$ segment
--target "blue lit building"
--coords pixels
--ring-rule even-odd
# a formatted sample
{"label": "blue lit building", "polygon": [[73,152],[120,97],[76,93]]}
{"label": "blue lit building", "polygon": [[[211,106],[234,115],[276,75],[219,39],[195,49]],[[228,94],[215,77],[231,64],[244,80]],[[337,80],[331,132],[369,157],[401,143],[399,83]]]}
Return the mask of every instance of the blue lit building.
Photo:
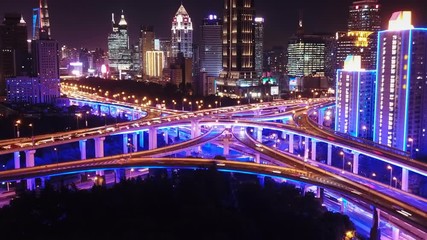
{"label": "blue lit building", "polygon": [[365,70],[361,68],[361,56],[348,56],[345,62],[344,69],[337,70],[336,109],[336,113],[335,130],[341,132],[357,137],[372,139],[373,117],[375,97],[375,88],[376,70]]}
{"label": "blue lit building", "polygon": [[427,156],[427,139],[426,135],[427,123],[427,65],[426,61],[427,57],[427,29],[414,28],[411,24],[411,12],[396,12],[391,17],[388,30],[379,32],[378,45],[378,52],[376,96],[377,100],[375,110],[374,141],[386,145],[410,152],[414,158]]}

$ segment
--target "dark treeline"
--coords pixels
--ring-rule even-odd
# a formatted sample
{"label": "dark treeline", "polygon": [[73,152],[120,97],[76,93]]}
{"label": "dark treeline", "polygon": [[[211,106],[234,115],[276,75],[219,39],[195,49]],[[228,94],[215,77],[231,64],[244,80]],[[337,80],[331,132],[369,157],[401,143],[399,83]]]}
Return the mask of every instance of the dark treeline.
{"label": "dark treeline", "polygon": [[327,240],[342,239],[346,232],[355,229],[347,216],[326,211],[312,194],[301,195],[299,190],[291,185],[276,183],[270,179],[266,179],[264,188],[259,185],[256,177],[242,175],[221,173],[212,169],[205,171],[182,170],[174,173],[172,178],[167,178],[165,172],[143,180],[124,181],[110,188],[96,187],[89,191],[78,191],[73,188],[66,188],[56,191],[49,187],[39,192],[25,193],[13,201],[11,205],[0,210],[0,224],[2,231],[1,239],[222,239],[280,239],[297,240],[308,239]]}

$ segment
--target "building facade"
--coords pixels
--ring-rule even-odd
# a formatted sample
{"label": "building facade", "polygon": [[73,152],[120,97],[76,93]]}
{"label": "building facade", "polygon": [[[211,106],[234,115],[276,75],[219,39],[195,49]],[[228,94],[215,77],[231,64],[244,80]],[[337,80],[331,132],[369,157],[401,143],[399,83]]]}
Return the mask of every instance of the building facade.
{"label": "building facade", "polygon": [[288,75],[298,77],[306,76],[314,74],[318,72],[325,72],[325,60],[326,44],[324,40],[321,36],[313,35],[305,35],[301,36],[295,35],[290,40],[288,46],[288,62],[287,67],[288,71]]}
{"label": "building facade", "polygon": [[427,65],[425,61],[427,58],[427,29],[414,28],[411,23],[411,12],[396,12],[391,17],[388,30],[379,32],[378,47],[378,63],[377,68],[378,74],[376,92],[377,100],[375,108],[374,141],[391,147],[410,152],[413,157],[427,157],[427,103]]}
{"label": "building facade", "polygon": [[218,77],[222,70],[222,20],[215,15],[211,15],[203,20],[201,27],[201,34],[200,55],[200,71],[205,73],[209,76],[214,77]]}
{"label": "building facade", "polygon": [[26,22],[22,19],[21,14],[15,13],[17,14],[6,14],[3,22],[0,26],[0,96],[6,96],[6,78],[15,76],[22,75],[29,70],[27,66],[28,60],[27,61],[28,55],[27,30]]}
{"label": "building facade", "polygon": [[141,61],[143,68],[143,76],[144,76],[148,73],[146,72],[147,66],[147,60],[146,62],[147,51],[154,51],[155,49],[154,43],[155,41],[155,36],[154,27],[152,26],[142,26],[140,30],[140,43],[141,57]]}
{"label": "building facade", "polygon": [[255,27],[254,23],[255,15],[254,0],[225,0],[224,11],[223,34],[222,41],[223,39],[223,68],[225,73],[229,78],[233,75],[241,79],[249,79],[256,78],[255,69]]}
{"label": "building facade", "polygon": [[190,17],[188,13],[182,4],[181,5],[175,15],[172,22],[171,37],[172,57],[176,58],[181,51],[185,58],[193,58],[193,25]]}
{"label": "building facade", "polygon": [[372,139],[373,118],[375,97],[375,90],[376,70],[366,70],[361,68],[361,56],[348,56],[346,60],[344,68],[337,71],[336,103],[335,130],[352,136]]}
{"label": "building facade", "polygon": [[114,75],[119,73],[119,79],[123,78],[122,76],[126,74],[131,68],[132,64],[132,56],[130,47],[129,43],[128,26],[124,16],[123,12],[122,12],[120,21],[116,24],[113,13],[112,18],[112,26],[113,24],[112,32],[108,37],[108,41],[109,61],[110,71]]}
{"label": "building facade", "polygon": [[18,103],[39,104],[43,103],[48,104],[54,104],[56,100],[60,95],[60,82],[59,78],[55,79],[49,79],[37,77],[31,77],[24,76],[20,77],[7,78],[7,101],[10,103]]}
{"label": "building facade", "polygon": [[263,66],[264,40],[264,18],[260,17],[256,17],[254,20],[255,28],[254,27],[255,33],[255,69],[257,76],[257,77],[261,77],[263,72]]}
{"label": "building facade", "polygon": [[145,60],[146,58],[146,73],[147,77],[152,78],[161,78],[163,74],[164,64],[165,63],[164,56],[164,52],[162,51],[148,51],[147,50]]}

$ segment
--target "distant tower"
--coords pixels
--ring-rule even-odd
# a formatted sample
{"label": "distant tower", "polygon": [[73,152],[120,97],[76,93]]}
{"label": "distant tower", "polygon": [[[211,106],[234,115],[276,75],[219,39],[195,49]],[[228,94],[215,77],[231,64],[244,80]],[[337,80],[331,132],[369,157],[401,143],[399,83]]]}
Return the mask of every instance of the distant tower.
{"label": "distant tower", "polygon": [[215,15],[210,15],[203,20],[201,27],[200,61],[200,68],[202,72],[206,72],[207,76],[214,77],[218,77],[222,69],[222,20]]}
{"label": "distant tower", "polygon": [[143,70],[143,74],[144,76],[148,75],[146,70],[148,67],[147,65],[148,63],[146,59],[148,50],[149,51],[154,51],[155,49],[154,44],[155,38],[155,34],[153,26],[142,26],[140,30],[140,40],[139,38],[140,44],[141,55],[142,61]]}
{"label": "distant tower", "polygon": [[255,78],[255,48],[254,19],[255,13],[254,4],[254,0],[225,0],[224,9],[223,38],[223,67],[230,77],[231,72],[235,72],[239,75],[238,78],[248,79],[249,78]]}
{"label": "distant tower", "polygon": [[263,62],[264,42],[264,18],[260,17],[256,17],[254,23],[255,21],[255,70],[257,74],[257,78],[262,76],[263,68]]}
{"label": "distant tower", "polygon": [[40,0],[40,38],[49,39],[51,38],[50,19],[49,15],[48,8],[47,0]]}
{"label": "distant tower", "polygon": [[183,52],[184,58],[193,58],[193,25],[190,17],[183,5],[181,4],[173,19],[172,24],[171,35],[172,53],[172,57],[177,57],[179,52]]}
{"label": "distant tower", "polygon": [[112,32],[108,37],[108,46],[109,56],[110,68],[114,74],[119,74],[119,79],[122,79],[122,76],[126,74],[131,68],[132,62],[132,56],[129,43],[128,27],[123,11],[122,12],[121,17],[119,23],[115,23],[114,14],[112,14]]}

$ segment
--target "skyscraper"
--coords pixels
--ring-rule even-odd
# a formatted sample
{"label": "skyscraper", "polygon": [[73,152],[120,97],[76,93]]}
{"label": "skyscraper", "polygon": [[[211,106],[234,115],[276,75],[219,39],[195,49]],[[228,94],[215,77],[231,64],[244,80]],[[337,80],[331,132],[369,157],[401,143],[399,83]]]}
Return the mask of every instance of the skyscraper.
{"label": "skyscraper", "polygon": [[30,69],[26,69],[26,65],[28,54],[27,31],[26,23],[22,18],[21,14],[15,13],[17,14],[5,14],[4,20],[0,27],[0,96],[4,96],[6,87],[6,78],[14,76],[21,75],[26,71]]}
{"label": "skyscraper", "polygon": [[184,58],[193,58],[193,25],[190,17],[182,3],[175,15],[172,22],[171,37],[172,53],[172,57],[176,58],[179,52],[183,52]]}
{"label": "skyscraper", "polygon": [[289,76],[293,76],[298,77],[307,76],[316,73],[320,72],[325,73],[325,57],[326,45],[324,40],[321,36],[313,35],[308,35],[298,36],[294,35],[289,41],[288,46],[288,63],[287,67]]}
{"label": "skyscraper", "polygon": [[375,91],[374,86],[376,75],[376,70],[366,70],[361,67],[361,56],[348,56],[345,62],[344,69],[340,69],[337,71],[336,104],[335,130],[341,132],[357,137],[361,137],[371,139],[372,137],[373,115]]}
{"label": "skyscraper", "polygon": [[348,31],[365,31],[376,32],[380,31],[381,27],[380,9],[380,5],[378,4],[378,0],[361,0],[359,1],[354,1],[352,5],[349,8]]}
{"label": "skyscraper", "polygon": [[155,49],[154,44],[155,38],[154,27],[152,26],[145,26],[143,25],[140,30],[140,46],[142,62],[143,70],[143,76],[147,75],[147,73],[146,69],[148,68],[146,58],[147,54],[146,56],[147,51],[154,51]]}
{"label": "skyscraper", "polygon": [[118,78],[121,79],[123,78],[121,77],[127,73],[125,72],[130,70],[132,63],[132,58],[129,43],[128,27],[123,11],[122,12],[121,17],[119,22],[117,25],[114,18],[114,13],[112,16],[112,27],[113,25],[112,32],[108,38],[108,45],[110,68],[114,75],[115,74],[119,74]]}
{"label": "skyscraper", "polygon": [[254,19],[255,13],[254,4],[254,0],[225,0],[224,11],[223,34],[223,66],[224,70],[227,75],[226,78],[230,78],[236,74],[238,79],[251,79],[256,77],[255,72],[255,40]]}
{"label": "skyscraper", "polygon": [[264,18],[260,17],[256,17],[254,20],[255,26],[255,70],[258,78],[262,76],[263,68],[263,63],[264,43]]}
{"label": "skyscraper", "polygon": [[218,77],[222,69],[222,20],[215,15],[210,15],[203,20],[201,27],[200,61],[200,68],[202,72],[206,72],[207,76],[212,77]]}
{"label": "skyscraper", "polygon": [[414,28],[411,23],[411,12],[397,12],[393,14],[389,22],[389,26],[388,30],[379,32],[378,45],[378,52],[376,98],[374,129],[374,141],[388,146],[397,148],[404,151],[409,151],[413,157],[423,157],[427,156],[427,83],[427,29]]}
{"label": "skyscraper", "polygon": [[348,54],[362,56],[362,67],[368,69],[376,69],[377,33],[381,28],[380,7],[377,0],[361,0],[359,1],[354,1],[352,5],[349,8],[349,14],[347,34],[337,34],[337,61],[336,65],[338,69],[343,67],[344,61]]}
{"label": "skyscraper", "polygon": [[48,8],[47,0],[40,0],[39,5],[40,9],[39,14],[40,12],[40,19],[39,17],[40,23],[40,38],[48,39],[52,38],[51,37],[50,20]]}

